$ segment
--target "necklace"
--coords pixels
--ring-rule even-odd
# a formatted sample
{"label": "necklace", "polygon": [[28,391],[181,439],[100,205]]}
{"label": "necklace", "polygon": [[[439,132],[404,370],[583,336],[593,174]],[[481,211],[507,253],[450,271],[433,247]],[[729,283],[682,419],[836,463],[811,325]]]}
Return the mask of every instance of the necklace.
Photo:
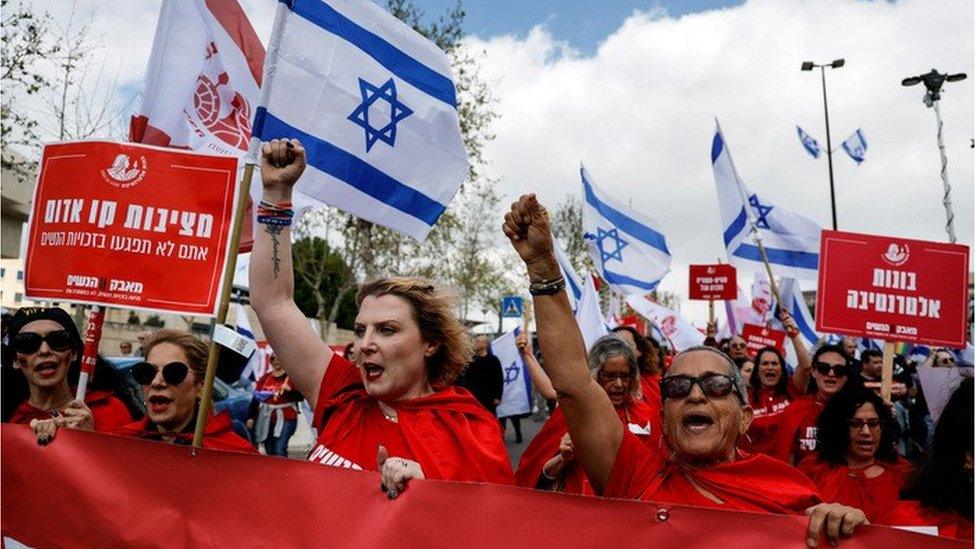
{"label": "necklace", "polygon": [[398,423],[398,416],[396,410],[386,405],[381,402],[377,401],[379,409],[384,418],[389,421],[393,423]]}

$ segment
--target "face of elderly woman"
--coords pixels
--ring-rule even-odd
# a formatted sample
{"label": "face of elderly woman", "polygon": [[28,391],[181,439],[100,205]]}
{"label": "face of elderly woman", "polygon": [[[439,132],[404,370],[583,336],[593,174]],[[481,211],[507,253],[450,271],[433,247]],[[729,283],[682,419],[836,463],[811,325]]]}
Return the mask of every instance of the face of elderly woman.
{"label": "face of elderly woman", "polygon": [[[746,432],[752,419],[752,410],[740,402],[734,390],[729,395],[722,397],[708,397],[697,384],[693,384],[689,393],[683,398],[664,398],[662,410],[664,432],[679,460],[685,463],[707,466],[734,459],[737,438]],[[706,351],[694,351],[678,357],[669,370],[667,376],[684,375],[697,378],[709,374],[730,375],[729,364],[714,353]]]}
{"label": "face of elderly woman", "polygon": [[632,389],[633,379],[633,374],[630,369],[626,357],[622,356],[614,356],[606,360],[597,375],[597,379],[615,407],[619,407],[624,405],[628,395]]}
{"label": "face of elderly woman", "polygon": [[168,430],[175,430],[186,424],[192,417],[203,381],[197,378],[192,368],[189,368],[185,378],[179,384],[170,384],[164,379],[163,370],[170,363],[179,362],[189,366],[189,360],[183,350],[175,344],[164,342],[154,346],[145,360],[158,368],[150,384],[142,386],[143,395],[147,405],[147,415],[152,422]]}
{"label": "face of elderly woman", "polygon": [[437,347],[424,342],[409,302],[398,296],[388,294],[379,296],[368,296],[363,299],[354,327],[355,337],[354,350],[367,394],[382,401],[395,401],[423,396],[429,389],[425,360],[436,352]]}
{"label": "face of elderly woman", "polygon": [[[50,390],[64,383],[70,364],[77,358],[75,350],[65,347],[64,343],[68,338],[63,327],[56,321],[45,319],[30,322],[23,326],[16,339],[28,340],[32,338],[36,340],[38,336],[42,336],[46,339],[33,352],[27,353],[16,352],[16,366],[22,371],[30,385],[45,390]],[[12,345],[17,348],[16,341]]]}

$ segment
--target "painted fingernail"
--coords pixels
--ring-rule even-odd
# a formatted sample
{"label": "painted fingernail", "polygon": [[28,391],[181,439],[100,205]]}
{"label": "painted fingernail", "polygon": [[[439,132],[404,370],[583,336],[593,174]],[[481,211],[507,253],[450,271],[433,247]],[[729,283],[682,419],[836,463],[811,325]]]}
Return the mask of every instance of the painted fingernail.
{"label": "painted fingernail", "polygon": [[396,498],[397,494],[396,490],[392,489],[391,489],[387,491],[387,495],[388,499],[392,500]]}

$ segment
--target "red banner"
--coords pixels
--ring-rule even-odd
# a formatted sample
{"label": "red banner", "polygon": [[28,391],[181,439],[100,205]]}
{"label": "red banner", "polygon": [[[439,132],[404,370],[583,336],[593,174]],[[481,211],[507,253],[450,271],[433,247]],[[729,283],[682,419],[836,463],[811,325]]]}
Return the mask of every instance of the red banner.
{"label": "red banner", "polygon": [[735,267],[728,264],[714,264],[712,265],[689,265],[689,299],[696,300],[735,300],[737,296],[737,280]]}
{"label": "red banner", "polygon": [[[512,487],[440,481],[414,481],[401,497],[391,502],[379,489],[379,475],[278,458],[209,450],[192,451],[187,447],[93,433],[62,430],[50,445],[39,447],[27,426],[5,424],[0,429],[2,448],[2,534],[25,544],[42,547],[142,546],[303,547],[307,546],[464,548],[479,547],[719,547],[754,549],[761,547],[804,547],[807,517],[734,512],[654,503],[563,495]],[[904,549],[965,547],[963,543],[877,526],[863,526],[841,546],[846,549],[867,548]]]}
{"label": "red banner", "polygon": [[768,346],[775,347],[783,353],[786,333],[783,331],[753,324],[744,324],[741,335],[746,342],[751,355],[754,356],[757,351],[762,348]]}
{"label": "red banner", "polygon": [[100,304],[199,315],[215,315],[235,212],[237,159],[136,144],[90,141],[45,145],[33,203],[25,269],[25,296],[48,301]]}
{"label": "red banner", "polygon": [[952,347],[965,347],[966,341],[969,253],[968,246],[834,231],[823,231],[821,241],[816,323],[816,331]]}

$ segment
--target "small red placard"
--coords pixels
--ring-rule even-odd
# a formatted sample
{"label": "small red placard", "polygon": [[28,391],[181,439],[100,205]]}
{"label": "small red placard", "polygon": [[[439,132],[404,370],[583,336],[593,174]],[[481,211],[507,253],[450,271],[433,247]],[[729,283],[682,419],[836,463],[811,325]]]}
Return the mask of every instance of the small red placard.
{"label": "small red placard", "polygon": [[783,331],[752,324],[745,324],[742,329],[741,337],[746,341],[750,354],[754,356],[759,349],[770,346],[775,347],[782,352],[784,349],[783,345],[787,334]]}
{"label": "small red placard", "polygon": [[826,230],[822,232],[818,286],[816,328],[823,333],[843,334],[950,347],[964,347],[966,343],[969,249],[961,245]]}
{"label": "small red placard", "polygon": [[102,141],[54,143],[44,147],[33,203],[25,264],[25,296],[46,301],[100,304],[196,315],[215,315],[228,251],[236,198],[237,159],[143,145]]}
{"label": "small red placard", "polygon": [[711,265],[689,265],[689,298],[693,300],[735,300],[737,296],[736,270],[731,264],[715,264]]}

